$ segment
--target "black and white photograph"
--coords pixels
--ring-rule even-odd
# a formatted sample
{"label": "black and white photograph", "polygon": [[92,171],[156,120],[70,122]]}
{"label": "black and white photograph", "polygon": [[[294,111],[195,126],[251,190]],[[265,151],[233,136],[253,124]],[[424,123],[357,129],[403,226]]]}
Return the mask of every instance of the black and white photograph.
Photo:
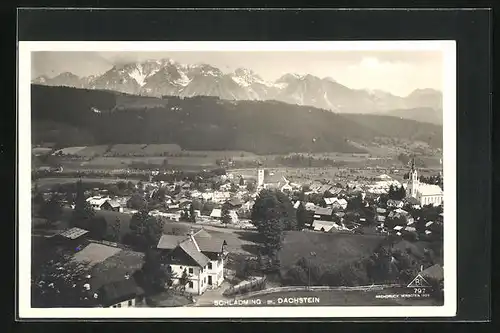
{"label": "black and white photograph", "polygon": [[361,314],[372,317],[455,316],[456,308],[455,41],[263,42],[226,42],[19,42],[19,124],[19,193],[20,197],[19,252],[19,299],[21,315],[41,317],[183,318],[188,317],[356,317]]}

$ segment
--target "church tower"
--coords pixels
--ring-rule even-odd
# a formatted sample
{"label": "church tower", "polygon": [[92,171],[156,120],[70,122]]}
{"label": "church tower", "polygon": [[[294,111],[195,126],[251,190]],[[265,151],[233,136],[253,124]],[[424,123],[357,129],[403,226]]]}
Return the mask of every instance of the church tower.
{"label": "church tower", "polygon": [[419,180],[417,171],[415,167],[415,162],[414,158],[412,158],[411,163],[411,168],[409,173],[409,177],[407,189],[407,196],[410,197],[416,198],[417,196],[418,188],[419,184]]}
{"label": "church tower", "polygon": [[264,169],[261,167],[259,167],[257,171],[258,175],[258,179],[257,186],[260,188],[264,186]]}

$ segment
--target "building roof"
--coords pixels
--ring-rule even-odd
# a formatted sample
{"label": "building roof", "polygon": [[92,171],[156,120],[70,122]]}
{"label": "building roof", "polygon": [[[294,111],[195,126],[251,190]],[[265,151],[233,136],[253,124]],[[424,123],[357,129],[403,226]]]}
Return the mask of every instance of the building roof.
{"label": "building roof", "polygon": [[443,267],[438,264],[432,265],[434,266],[429,267],[421,272],[420,273],[421,276],[425,278],[430,278],[435,280],[440,281],[444,279],[444,274]]}
{"label": "building roof", "polygon": [[113,200],[109,200],[107,201],[110,206],[114,208],[117,208],[121,207],[120,203],[116,202],[118,201]]}
{"label": "building roof", "polygon": [[128,300],[132,299],[140,295],[144,294],[144,291],[138,286],[133,278],[124,279],[119,281],[115,281],[102,286],[99,290],[98,294],[100,299],[101,304],[106,307]]}
{"label": "building roof", "polygon": [[175,248],[182,242],[187,239],[187,235],[169,235],[165,234],[160,237],[159,243],[158,241],[157,248],[160,249],[171,250]]}
{"label": "building roof", "polygon": [[330,231],[333,228],[337,229],[340,227],[334,222],[330,221],[318,220],[314,220],[312,224],[314,230],[321,230],[322,228],[326,231]]}
{"label": "building roof", "polygon": [[85,200],[91,204],[91,205],[95,205],[100,206],[106,202],[107,201],[111,199],[107,197],[103,197],[98,196],[94,197],[90,197]]}
{"label": "building roof", "polygon": [[244,203],[242,202],[241,201],[241,200],[235,197],[232,198],[232,199],[228,201],[228,205],[229,204],[232,206],[240,206]]}
{"label": "building roof", "polygon": [[418,188],[418,192],[423,196],[442,195],[443,195],[443,191],[438,185],[424,184],[419,184]]}
{"label": "building roof", "polygon": [[89,265],[94,265],[101,262],[114,255],[122,250],[119,248],[96,243],[91,243],[73,255],[73,259],[81,263],[85,263]]}
{"label": "building roof", "polygon": [[222,210],[217,208],[213,209],[210,215],[210,217],[219,218],[222,216]]}
{"label": "building roof", "polygon": [[199,247],[202,252],[209,252],[218,253],[222,252],[223,240],[221,239],[213,239],[209,238],[199,237],[194,236],[195,240]]}
{"label": "building roof", "polygon": [[404,199],[406,200],[405,201],[410,204],[413,205],[419,205],[420,203],[416,198],[412,197],[408,197]]}
{"label": "building roof", "polygon": [[61,236],[68,239],[76,239],[88,233],[89,231],[80,228],[74,227],[69,229],[68,229],[60,233],[59,236]]}
{"label": "building roof", "polygon": [[204,255],[198,248],[196,243],[190,238],[188,238],[178,246],[197,263],[200,267],[204,267],[210,262],[209,258]]}
{"label": "building roof", "polygon": [[315,209],[314,214],[317,215],[326,215],[331,216],[333,213],[333,209],[331,208],[327,208],[319,207]]}
{"label": "building roof", "polygon": [[135,272],[141,269],[144,261],[144,254],[139,252],[125,250],[115,247],[95,243],[91,243],[73,256],[73,260],[79,262],[84,265],[90,276],[90,283],[91,289],[95,291],[109,283],[123,280],[127,276],[131,277]]}

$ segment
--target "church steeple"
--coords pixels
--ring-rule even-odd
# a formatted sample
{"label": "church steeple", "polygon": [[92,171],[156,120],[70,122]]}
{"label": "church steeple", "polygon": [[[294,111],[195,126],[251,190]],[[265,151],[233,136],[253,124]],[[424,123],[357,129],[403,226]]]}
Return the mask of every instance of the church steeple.
{"label": "church steeple", "polygon": [[407,193],[408,196],[416,198],[419,185],[418,173],[417,172],[415,165],[415,159],[413,156],[410,162],[411,168],[410,170]]}

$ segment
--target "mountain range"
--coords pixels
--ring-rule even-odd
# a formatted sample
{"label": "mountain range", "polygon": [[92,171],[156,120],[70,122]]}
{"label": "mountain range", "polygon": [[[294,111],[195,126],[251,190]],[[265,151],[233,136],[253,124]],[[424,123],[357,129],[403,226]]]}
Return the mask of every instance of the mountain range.
{"label": "mountain range", "polygon": [[374,113],[433,123],[442,124],[442,93],[433,89],[417,89],[407,96],[403,97],[379,90],[365,90],[348,88],[331,78],[320,78],[309,74],[303,75],[288,73],[273,82],[267,81],[250,69],[239,68],[230,73],[224,73],[218,68],[208,64],[181,64],[170,59],[163,59],[119,64],[100,75],[81,77],[67,71],[51,78],[44,76],[37,77],[31,83],[52,86],[65,86],[88,89],[109,90],[131,94],[159,97],[164,96],[178,96],[182,98],[197,96],[215,96],[225,100],[274,100],[292,104],[310,106],[340,113]]}

